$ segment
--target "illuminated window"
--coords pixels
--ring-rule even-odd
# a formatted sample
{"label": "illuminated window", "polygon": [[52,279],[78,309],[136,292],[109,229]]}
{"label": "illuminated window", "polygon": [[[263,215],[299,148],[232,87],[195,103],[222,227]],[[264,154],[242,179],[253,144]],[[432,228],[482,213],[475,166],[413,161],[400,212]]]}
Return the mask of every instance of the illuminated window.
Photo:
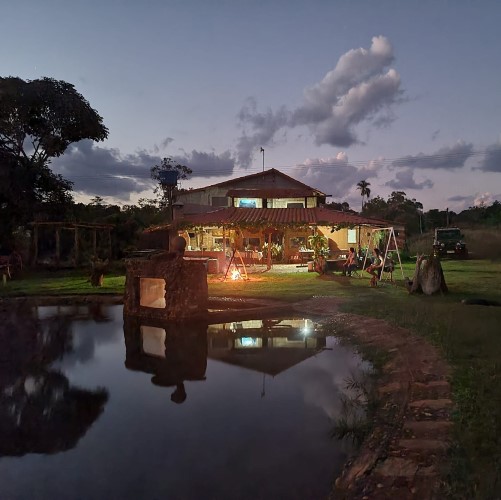
{"label": "illuminated window", "polygon": [[348,229],[348,237],[347,242],[350,243],[355,243],[357,242],[356,233],[356,229]]}
{"label": "illuminated window", "polygon": [[241,208],[256,208],[257,204],[255,199],[239,199],[238,207]]}
{"label": "illuminated window", "polygon": [[140,278],[140,306],[155,308],[166,308],[165,295],[165,280],[156,278]]}
{"label": "illuminated window", "polygon": [[241,337],[243,338],[236,339],[235,342],[235,347],[238,348],[258,348],[262,347],[262,340],[261,338]]}

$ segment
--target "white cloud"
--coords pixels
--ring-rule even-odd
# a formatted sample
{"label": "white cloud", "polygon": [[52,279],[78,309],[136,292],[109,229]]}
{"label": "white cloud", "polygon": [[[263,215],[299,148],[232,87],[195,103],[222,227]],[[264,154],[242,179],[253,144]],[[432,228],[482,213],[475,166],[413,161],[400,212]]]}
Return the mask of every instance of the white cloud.
{"label": "white cloud", "polygon": [[[323,79],[305,90],[303,104],[296,109],[290,112],[282,105],[276,113],[269,109],[264,113],[259,113],[254,99],[249,99],[238,115],[239,121],[244,128],[244,133],[239,139],[237,145],[239,163],[243,168],[248,166],[258,147],[273,144],[275,135],[279,129],[300,126],[307,126],[318,145],[327,144],[334,146],[347,147],[358,142],[355,127],[362,122],[370,122],[375,126],[387,126],[394,118],[391,108],[401,97],[401,80],[396,70],[388,67],[394,60],[393,49],[387,38],[379,36],[373,38],[370,49],[361,48],[351,50],[340,57],[334,69],[328,72]],[[251,128],[250,134],[246,130],[246,126]]]}
{"label": "white cloud", "polygon": [[489,192],[485,192],[476,195],[473,201],[473,206],[486,206],[490,205],[495,201],[495,197]]}

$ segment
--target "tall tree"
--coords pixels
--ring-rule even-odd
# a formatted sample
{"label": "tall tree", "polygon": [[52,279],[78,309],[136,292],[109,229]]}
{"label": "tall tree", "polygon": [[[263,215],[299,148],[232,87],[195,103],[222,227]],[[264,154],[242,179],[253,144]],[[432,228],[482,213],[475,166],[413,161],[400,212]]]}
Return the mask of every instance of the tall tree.
{"label": "tall tree", "polygon": [[357,189],[359,189],[361,193],[362,199],[362,212],[364,208],[364,199],[365,195],[368,199],[370,195],[371,191],[369,187],[370,183],[365,180],[363,180],[357,183]]}
{"label": "tall tree", "polygon": [[192,173],[192,169],[184,165],[178,163],[173,159],[169,157],[162,158],[161,165],[155,165],[150,169],[151,177],[154,180],[158,183],[153,192],[159,197],[159,205],[161,209],[168,208],[169,210],[170,218],[172,219],[173,202],[175,202],[177,193],[180,191],[177,182],[179,180],[187,180]]}
{"label": "tall tree", "polygon": [[66,180],[60,175],[54,174],[49,167],[51,159],[62,155],[70,144],[86,139],[101,141],[107,138],[108,132],[99,115],[70,83],[49,78],[25,81],[16,77],[1,77],[0,82],[0,178],[7,181],[0,184],[0,207],[2,219],[7,216],[17,224],[24,224],[30,220],[42,204],[51,205],[68,202],[71,198],[72,183]]}

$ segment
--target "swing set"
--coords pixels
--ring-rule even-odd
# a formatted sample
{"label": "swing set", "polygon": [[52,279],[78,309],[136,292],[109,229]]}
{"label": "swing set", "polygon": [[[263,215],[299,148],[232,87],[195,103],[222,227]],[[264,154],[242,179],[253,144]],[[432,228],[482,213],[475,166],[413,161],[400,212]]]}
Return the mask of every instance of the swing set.
{"label": "swing set", "polygon": [[388,253],[391,252],[396,252],[403,281],[405,279],[397,242],[395,232],[393,227],[387,227],[383,228],[372,229],[368,247],[364,259],[363,266],[363,270],[365,270],[368,257],[375,246],[376,240],[375,233],[380,233],[382,232],[386,241],[386,246],[383,258],[383,263],[378,281],[387,281],[393,284],[393,278],[394,266],[389,264],[394,264],[389,262]]}

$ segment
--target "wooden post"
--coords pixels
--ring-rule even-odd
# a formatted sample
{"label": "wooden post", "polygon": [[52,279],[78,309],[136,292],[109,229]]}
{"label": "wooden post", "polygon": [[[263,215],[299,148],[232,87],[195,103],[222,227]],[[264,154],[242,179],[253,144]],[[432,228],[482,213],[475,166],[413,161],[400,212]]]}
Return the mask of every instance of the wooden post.
{"label": "wooden post", "polygon": [[92,236],[93,253],[93,257],[96,258],[97,258],[96,249],[97,245],[96,230],[97,229],[93,229]]}
{"label": "wooden post", "polygon": [[56,239],[56,266],[59,267],[60,265],[60,228],[58,227],[56,227],[55,237]]}
{"label": "wooden post", "polygon": [[34,226],[33,235],[33,260],[32,265],[36,265],[38,257],[38,226],[35,222]]}
{"label": "wooden post", "polygon": [[268,234],[268,243],[267,262],[267,269],[270,270],[272,266],[271,247],[272,235],[271,230],[270,228],[270,232]]}

